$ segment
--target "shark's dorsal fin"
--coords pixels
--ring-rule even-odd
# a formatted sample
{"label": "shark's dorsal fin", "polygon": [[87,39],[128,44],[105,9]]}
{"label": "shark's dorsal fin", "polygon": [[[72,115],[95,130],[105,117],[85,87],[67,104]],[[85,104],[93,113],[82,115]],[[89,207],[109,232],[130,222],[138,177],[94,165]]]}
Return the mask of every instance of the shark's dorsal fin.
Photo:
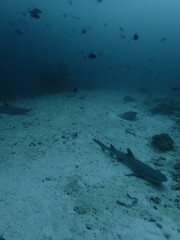
{"label": "shark's dorsal fin", "polygon": [[110,149],[113,150],[116,148],[111,144],[110,145]]}
{"label": "shark's dorsal fin", "polygon": [[113,145],[111,143],[110,145],[110,154],[113,156],[114,155],[113,152],[115,149]]}
{"label": "shark's dorsal fin", "polygon": [[128,147],[127,149],[127,154],[129,157],[133,157],[134,159],[134,156],[132,152]]}

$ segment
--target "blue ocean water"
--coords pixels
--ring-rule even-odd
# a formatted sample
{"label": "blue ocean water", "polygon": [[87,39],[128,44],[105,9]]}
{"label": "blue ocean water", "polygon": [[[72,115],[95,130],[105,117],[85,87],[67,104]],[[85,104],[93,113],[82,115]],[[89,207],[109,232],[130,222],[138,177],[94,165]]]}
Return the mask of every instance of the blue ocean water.
{"label": "blue ocean water", "polygon": [[180,140],[179,136],[180,128],[180,15],[180,0],[154,0],[148,1],[136,0],[0,0],[0,212],[0,240],[39,239],[50,240],[101,239],[162,240],[167,239],[178,240],[180,233],[179,216],[180,202]]}
{"label": "blue ocean water", "polygon": [[[179,30],[180,20],[180,16],[179,12],[180,4],[179,0],[151,0],[153,1],[133,0],[57,0],[49,1],[39,0],[35,1],[29,0],[0,0],[0,91],[1,95],[10,96],[16,94],[18,95],[47,90],[62,90],[82,87],[125,88],[137,88],[144,87],[159,91],[172,91],[174,95],[179,91],[180,83],[180,69],[179,65],[180,59],[180,34]],[[32,14],[36,9],[41,11],[36,14]]]}

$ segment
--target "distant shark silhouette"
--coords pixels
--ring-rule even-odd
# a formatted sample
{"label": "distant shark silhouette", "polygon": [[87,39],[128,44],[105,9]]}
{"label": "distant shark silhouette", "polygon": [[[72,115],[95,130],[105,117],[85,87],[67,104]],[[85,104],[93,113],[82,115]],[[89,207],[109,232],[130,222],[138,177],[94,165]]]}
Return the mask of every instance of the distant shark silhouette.
{"label": "distant shark silhouette", "polygon": [[167,177],[158,170],[156,170],[146,164],[135,158],[133,154],[129,148],[127,149],[127,153],[122,152],[118,150],[112,145],[109,147],[106,146],[98,140],[94,139],[93,139],[102,149],[103,150],[107,150],[112,154],[110,155],[115,155],[118,161],[122,162],[126,165],[131,169],[133,170],[133,173],[128,174],[125,176],[132,176],[141,177],[151,182],[156,183],[166,182],[167,181]]}
{"label": "distant shark silhouette", "polygon": [[28,113],[31,109],[21,108],[12,106],[5,102],[3,106],[0,107],[0,113],[2,113],[12,115],[24,115]]}

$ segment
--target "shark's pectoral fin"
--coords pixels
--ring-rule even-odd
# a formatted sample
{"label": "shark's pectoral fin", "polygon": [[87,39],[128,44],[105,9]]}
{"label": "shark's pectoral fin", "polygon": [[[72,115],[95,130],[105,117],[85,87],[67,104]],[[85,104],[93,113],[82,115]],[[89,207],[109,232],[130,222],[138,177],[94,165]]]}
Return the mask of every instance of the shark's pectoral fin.
{"label": "shark's pectoral fin", "polygon": [[132,152],[128,147],[127,150],[127,155],[130,157],[134,158],[134,156]]}
{"label": "shark's pectoral fin", "polygon": [[134,173],[127,174],[124,176],[131,176],[140,177],[140,174],[136,172],[132,172]]}

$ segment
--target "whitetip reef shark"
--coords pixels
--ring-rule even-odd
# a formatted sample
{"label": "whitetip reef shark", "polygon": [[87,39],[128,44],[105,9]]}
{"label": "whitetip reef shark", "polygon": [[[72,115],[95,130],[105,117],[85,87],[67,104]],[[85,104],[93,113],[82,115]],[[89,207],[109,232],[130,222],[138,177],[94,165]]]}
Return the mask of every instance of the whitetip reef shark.
{"label": "whitetip reef shark", "polygon": [[3,106],[0,106],[0,113],[12,115],[26,115],[31,109],[22,108],[13,106],[8,104],[8,103],[5,102]]}
{"label": "whitetip reef shark", "polygon": [[128,147],[127,152],[128,153],[125,153],[116,149],[112,144],[108,147],[106,146],[101,142],[99,140],[93,139],[95,143],[96,143],[102,148],[103,152],[104,150],[108,150],[109,151],[111,155],[115,155],[118,161],[122,162],[123,163],[128,166],[132,171],[133,169],[133,173],[128,174],[125,176],[134,176],[143,178],[148,181],[154,183],[158,183],[165,182],[167,181],[167,177],[162,173],[158,170],[156,170],[148,165],[135,158],[132,152]]}

